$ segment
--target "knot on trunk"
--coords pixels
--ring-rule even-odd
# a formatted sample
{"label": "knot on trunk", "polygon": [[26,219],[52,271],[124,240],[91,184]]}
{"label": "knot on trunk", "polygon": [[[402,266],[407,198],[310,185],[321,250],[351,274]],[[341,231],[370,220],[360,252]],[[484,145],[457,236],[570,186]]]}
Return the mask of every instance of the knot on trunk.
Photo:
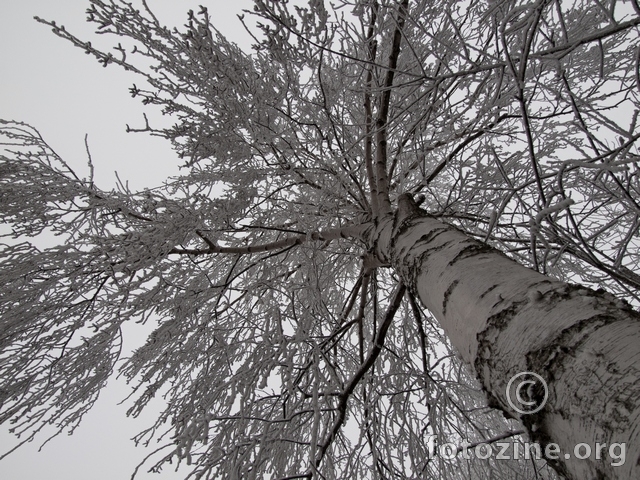
{"label": "knot on trunk", "polygon": [[417,203],[413,198],[413,196],[409,193],[402,193],[398,198],[398,207],[396,215],[396,224],[398,225],[406,219],[410,217],[423,214]]}

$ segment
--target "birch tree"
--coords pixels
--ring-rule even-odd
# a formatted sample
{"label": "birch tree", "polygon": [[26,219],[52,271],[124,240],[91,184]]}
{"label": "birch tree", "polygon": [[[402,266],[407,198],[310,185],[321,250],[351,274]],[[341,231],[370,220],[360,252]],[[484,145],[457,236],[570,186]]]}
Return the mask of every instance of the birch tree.
{"label": "birch tree", "polygon": [[[113,40],[114,49],[100,49],[51,20],[36,19],[106,66],[120,66],[138,76],[129,93],[170,120],[162,123],[150,114],[127,130],[165,137],[183,160],[182,174],[155,188],[132,192],[124,182],[113,188],[99,187],[91,162],[83,171],[61,159],[33,127],[18,121],[1,121],[4,152],[0,158],[0,212],[11,230],[1,247],[0,418],[27,442],[48,424],[72,432],[112,376],[121,374],[132,384],[129,414],[135,417],[157,396],[166,402],[157,420],[134,439],[154,448],[144,467],[156,472],[174,462],[190,464],[190,478],[556,478],[637,478],[640,428],[640,321],[631,304],[638,305],[639,154],[640,56],[638,1],[501,1],[353,0],[295,2],[261,0],[241,19],[255,38],[254,50],[246,53],[215,30],[215,12],[189,12],[182,29],[165,28],[145,3],[91,0],[86,14],[98,33]],[[512,376],[527,371],[539,374],[548,385],[546,402],[537,388],[526,399],[544,405],[532,415],[517,412],[506,390]],[[476,444],[490,449],[503,440],[560,446],[556,458],[504,460],[480,453]],[[604,457],[576,458],[575,444],[625,445],[626,462]],[[121,351],[123,335],[131,322],[148,324],[153,333],[131,354]],[[39,250],[34,239],[45,233],[58,234],[59,245]]]}

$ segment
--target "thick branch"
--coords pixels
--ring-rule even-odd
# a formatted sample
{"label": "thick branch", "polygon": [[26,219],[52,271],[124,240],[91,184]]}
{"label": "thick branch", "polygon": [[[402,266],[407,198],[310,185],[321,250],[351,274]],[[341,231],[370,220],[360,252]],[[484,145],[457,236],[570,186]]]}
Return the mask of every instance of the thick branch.
{"label": "thick branch", "polygon": [[[372,149],[373,126],[372,117],[371,94],[373,82],[373,68],[370,64],[367,69],[365,96],[364,97],[365,121],[365,162],[368,181],[370,190],[372,215],[375,219],[379,213],[377,194],[377,184],[374,170]],[[374,27],[377,20],[378,6],[378,2],[373,2],[371,10],[371,16],[369,28],[367,34],[368,55],[370,61],[375,61],[377,49],[377,43],[374,39]]]}
{"label": "thick branch", "polygon": [[313,241],[322,241],[329,242],[341,238],[349,238],[364,239],[367,233],[373,226],[368,223],[317,232],[306,235],[298,235],[268,243],[234,247],[228,247],[220,246],[212,241],[201,232],[196,232],[204,241],[209,248],[199,249],[174,248],[169,251],[169,255],[192,255],[227,254],[251,254],[277,250],[305,243],[310,240]]}
{"label": "thick branch", "polygon": [[406,17],[408,4],[408,0],[404,0],[399,7],[397,23],[394,33],[392,46],[389,58],[389,63],[387,69],[387,73],[380,98],[378,115],[376,121],[376,141],[377,145],[376,156],[376,172],[378,203],[381,215],[386,215],[391,214],[391,206],[389,198],[389,178],[386,170],[387,160],[387,126],[391,92],[399,55],[402,36],[402,31]]}
{"label": "thick branch", "polygon": [[365,361],[351,379],[339,397],[338,414],[327,439],[323,444],[316,460],[316,467],[320,464],[324,455],[343,423],[346,415],[346,409],[348,400],[355,389],[364,376],[373,365],[377,359],[383,348],[387,332],[398,308],[399,308],[406,289],[404,283],[399,283],[395,291],[383,321],[377,333],[371,350]]}

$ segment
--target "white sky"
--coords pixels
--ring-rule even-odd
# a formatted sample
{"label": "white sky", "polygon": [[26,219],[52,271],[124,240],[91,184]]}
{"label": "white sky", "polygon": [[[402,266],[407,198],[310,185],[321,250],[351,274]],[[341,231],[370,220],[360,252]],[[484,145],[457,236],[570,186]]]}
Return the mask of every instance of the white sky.
{"label": "white sky", "polygon": [[[178,161],[167,141],[142,134],[125,134],[125,125],[143,126],[142,109],[138,100],[130,97],[128,89],[134,81],[141,85],[142,81],[113,65],[103,68],[95,59],[52,34],[49,28],[34,21],[33,15],[58,22],[83,39],[90,39],[90,28],[85,22],[86,0],[0,0],[0,118],[24,121],[38,128],[45,139],[65,160],[86,175],[87,161],[83,138],[87,133],[95,167],[96,183],[104,189],[115,185],[114,170],[135,189],[159,184],[166,176],[177,172]],[[60,435],[37,453],[44,438],[25,445],[0,462],[0,480],[116,480],[129,478],[138,462],[151,451],[135,448],[129,439],[149,424],[154,415],[147,415],[142,422],[125,418],[126,406],[116,406],[128,391],[122,382],[112,381],[94,408],[72,436]],[[250,43],[236,14],[252,5],[251,0],[146,0],[161,21],[171,26],[185,24],[189,8],[197,11],[200,4],[207,6],[218,30],[247,49]],[[161,475],[146,474],[144,468],[136,479],[175,479],[185,477],[165,469]],[[4,453],[18,442],[0,426],[0,453]]]}

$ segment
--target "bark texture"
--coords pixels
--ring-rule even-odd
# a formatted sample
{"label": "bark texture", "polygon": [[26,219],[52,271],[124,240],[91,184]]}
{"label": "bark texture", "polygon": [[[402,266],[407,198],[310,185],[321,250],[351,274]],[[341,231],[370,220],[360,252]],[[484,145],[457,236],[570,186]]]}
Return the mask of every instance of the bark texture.
{"label": "bark texture", "polygon": [[[509,417],[518,418],[525,424],[532,439],[544,446],[553,442],[560,446],[559,459],[553,463],[558,472],[571,479],[640,479],[640,315],[626,303],[605,292],[557,281],[520,265],[498,251],[427,215],[416,206],[410,196],[402,195],[395,218],[387,218],[378,226],[376,247],[378,256],[395,268],[405,284],[435,316],[465,361],[474,367],[492,406],[499,408]],[[549,397],[543,409],[534,414],[521,415],[511,407],[506,397],[507,383],[516,373],[530,371],[542,376],[548,384]],[[595,443],[625,443],[625,465],[613,467],[605,451],[601,460],[595,460],[595,451],[585,460],[574,457],[574,445],[587,442],[594,451]]]}

